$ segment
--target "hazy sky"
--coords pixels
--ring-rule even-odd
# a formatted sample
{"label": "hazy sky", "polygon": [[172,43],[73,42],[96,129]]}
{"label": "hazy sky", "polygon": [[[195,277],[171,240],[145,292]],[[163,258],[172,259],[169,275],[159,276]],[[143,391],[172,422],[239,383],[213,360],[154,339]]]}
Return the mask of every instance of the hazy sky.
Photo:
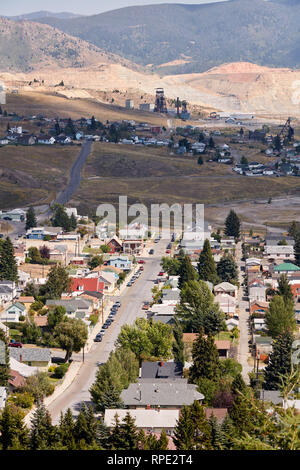
{"label": "hazy sky", "polygon": [[54,12],[60,12],[64,11],[86,15],[90,15],[128,6],[137,5],[168,3],[185,3],[189,4],[210,3],[223,0],[141,0],[62,0],[16,0],[12,1],[4,0],[0,0],[0,15],[8,16],[19,15],[26,13],[43,10]]}

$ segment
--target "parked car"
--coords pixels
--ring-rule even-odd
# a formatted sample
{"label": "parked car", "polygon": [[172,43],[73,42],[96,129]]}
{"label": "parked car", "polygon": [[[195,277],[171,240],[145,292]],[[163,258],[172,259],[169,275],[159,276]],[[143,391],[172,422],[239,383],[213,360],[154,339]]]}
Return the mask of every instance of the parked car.
{"label": "parked car", "polygon": [[102,327],[101,332],[100,330],[100,334],[102,335],[103,338],[103,334],[104,335],[106,330]]}
{"label": "parked car", "polygon": [[133,284],[131,281],[127,283],[127,287],[131,287]]}
{"label": "parked car", "polygon": [[170,249],[166,249],[166,254],[169,254],[170,253]]}
{"label": "parked car", "polygon": [[158,275],[159,276],[163,276],[165,274],[164,271],[160,271]]}
{"label": "parked car", "polygon": [[7,345],[10,347],[22,348],[23,346],[24,345],[20,342],[16,341],[12,341]]}
{"label": "parked car", "polygon": [[150,249],[149,252],[150,255],[153,255],[154,254],[154,250],[152,249]]}
{"label": "parked car", "polygon": [[115,302],[114,306],[120,307],[121,306],[121,302],[120,301],[116,301],[118,302]]}
{"label": "parked car", "polygon": [[102,335],[101,334],[97,334],[95,338],[94,337],[94,342],[101,342],[102,340]]}
{"label": "parked car", "polygon": [[105,322],[102,327],[104,330],[108,329],[109,326],[110,325]]}
{"label": "parked car", "polygon": [[140,268],[140,271],[143,271],[144,269],[144,267],[142,265]]}
{"label": "parked car", "polygon": [[138,260],[138,262],[137,260],[138,264],[145,264],[145,260]]}
{"label": "parked car", "polygon": [[150,302],[144,302],[142,308],[144,310],[148,310],[150,307]]}
{"label": "parked car", "polygon": [[113,322],[115,320],[113,315],[109,315],[108,320],[110,320],[110,322]]}

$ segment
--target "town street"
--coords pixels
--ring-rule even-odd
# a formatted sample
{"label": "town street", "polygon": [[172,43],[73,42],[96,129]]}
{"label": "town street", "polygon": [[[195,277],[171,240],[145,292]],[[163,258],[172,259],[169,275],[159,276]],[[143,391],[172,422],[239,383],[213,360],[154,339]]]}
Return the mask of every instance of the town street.
{"label": "town street", "polygon": [[[85,360],[78,374],[70,386],[55,400],[48,407],[55,425],[58,422],[61,411],[65,412],[69,407],[76,416],[82,403],[90,404],[90,395],[89,390],[95,379],[98,365],[107,361],[110,353],[114,348],[115,342],[120,332],[121,326],[125,324],[131,324],[139,317],[146,317],[146,312],[141,309],[144,300],[150,301],[152,297],[151,290],[154,286],[153,282],[160,270],[160,262],[161,258],[164,254],[168,240],[160,240],[157,244],[153,245],[154,255],[146,258],[146,264],[144,264],[144,270],[141,275],[131,287],[126,287],[124,293],[119,297],[115,297],[114,301],[121,300],[121,306],[116,316],[114,321],[107,330],[101,343],[94,343],[89,353],[85,354]],[[82,356],[78,354],[74,354],[73,359],[78,361],[82,361]]]}
{"label": "town street", "polygon": [[249,304],[248,300],[245,300],[244,293],[244,288],[242,284],[244,280],[242,267],[245,270],[245,263],[242,259],[242,252],[241,241],[237,245],[237,261],[239,272],[239,277],[240,287],[238,292],[239,314],[239,325],[240,333],[239,342],[238,357],[238,361],[242,366],[242,375],[246,383],[249,384],[249,378],[248,373],[252,371],[252,369],[248,362],[249,356],[249,341],[250,339],[248,322],[249,318]]}

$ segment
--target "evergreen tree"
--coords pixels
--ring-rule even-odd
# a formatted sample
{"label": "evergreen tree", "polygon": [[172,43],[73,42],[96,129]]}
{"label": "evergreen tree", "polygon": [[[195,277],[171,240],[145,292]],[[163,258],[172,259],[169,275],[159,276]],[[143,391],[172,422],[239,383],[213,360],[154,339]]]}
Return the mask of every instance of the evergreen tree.
{"label": "evergreen tree", "polygon": [[277,294],[283,297],[284,300],[287,304],[289,301],[293,301],[293,294],[286,274],[282,274],[279,279],[278,282],[278,287],[276,293]]}
{"label": "evergreen tree", "polygon": [[175,325],[173,331],[174,340],[172,349],[173,351],[174,362],[178,362],[183,364],[184,366],[184,351],[183,334],[181,326],[176,317],[175,318]]}
{"label": "evergreen tree", "polygon": [[276,294],[270,301],[269,308],[265,315],[266,326],[270,335],[273,339],[284,332],[291,332],[295,331],[296,327],[296,322],[295,318],[294,305],[292,300],[285,301],[283,297]]}
{"label": "evergreen tree", "polygon": [[299,268],[300,266],[300,232],[299,232],[295,235],[294,252],[295,263]]}
{"label": "evergreen tree", "polygon": [[176,312],[180,318],[183,329],[186,332],[194,332],[198,333],[203,327],[205,334],[215,335],[224,328],[224,321],[225,315],[220,309],[219,305],[214,301],[214,297],[206,283],[203,281],[192,281],[188,284],[185,284],[180,293],[180,302],[176,307]]}
{"label": "evergreen tree", "polygon": [[213,450],[223,450],[224,442],[224,436],[221,427],[213,413],[210,417],[209,419],[209,423],[211,430],[210,429],[211,439],[211,443]]}
{"label": "evergreen tree", "polygon": [[291,364],[292,349],[293,337],[288,331],[279,335],[273,342],[273,349],[269,357],[269,361],[267,366],[264,372],[264,381],[263,388],[267,390],[278,390],[281,385],[281,376],[291,373],[292,363]]}
{"label": "evergreen tree", "polygon": [[58,136],[61,134],[61,130],[58,119],[55,124],[55,135]]}
{"label": "evergreen tree", "polygon": [[251,408],[250,410],[249,404],[241,394],[237,394],[235,398],[232,406],[229,411],[229,414],[233,424],[237,431],[238,435],[240,435],[244,432],[249,432],[253,430]]}
{"label": "evergreen tree", "polygon": [[218,281],[217,271],[215,262],[213,256],[209,240],[207,238],[204,242],[203,249],[199,257],[198,268],[199,278],[200,280],[212,282],[215,285]]}
{"label": "evergreen tree", "polygon": [[75,450],[76,448],[75,437],[74,439],[75,424],[73,416],[71,411],[69,407],[65,414],[61,413],[59,429],[59,438],[60,442],[65,449],[68,450]]}
{"label": "evergreen tree", "polygon": [[168,448],[169,442],[166,431],[163,429],[161,433],[160,437],[158,441],[158,450],[167,450]]}
{"label": "evergreen tree", "polygon": [[74,231],[75,229],[76,231],[77,225],[77,221],[75,216],[72,212],[70,219],[70,229]]}
{"label": "evergreen tree", "polygon": [[279,135],[277,134],[273,140],[273,144],[276,150],[279,151],[280,151],[282,146],[281,143],[281,139]]}
{"label": "evergreen tree", "polygon": [[299,233],[299,222],[296,222],[294,219],[291,224],[288,231],[288,234],[295,239],[296,237]]}
{"label": "evergreen tree", "polygon": [[55,227],[62,227],[64,231],[69,232],[71,229],[71,221],[67,214],[65,209],[62,205],[58,204],[57,203],[54,207],[54,215],[52,219],[52,225]]}
{"label": "evergreen tree", "polygon": [[228,215],[225,222],[225,235],[228,236],[232,236],[236,238],[237,240],[240,236],[240,220],[234,210],[231,210]]}
{"label": "evergreen tree", "polygon": [[173,441],[176,446],[177,450],[190,450],[194,449],[194,439],[195,429],[193,421],[191,417],[191,412],[190,407],[184,406],[179,416],[179,420],[178,420],[175,428],[174,429]]}
{"label": "evergreen tree", "polygon": [[237,374],[232,383],[231,388],[232,392],[236,395],[237,395],[240,393],[244,394],[242,395],[247,395],[248,388],[241,374],[239,374],[241,373]]}
{"label": "evergreen tree", "polygon": [[58,265],[53,267],[49,273],[47,280],[45,284],[41,290],[41,294],[45,296],[50,299],[60,299],[63,292],[67,293],[70,288],[71,280],[67,271],[63,267]]}
{"label": "evergreen tree", "polygon": [[69,118],[67,124],[65,128],[65,131],[66,135],[71,136],[74,140],[76,136],[76,134],[75,128],[73,122],[71,118]]}
{"label": "evergreen tree", "polygon": [[221,258],[217,265],[217,273],[220,279],[225,282],[237,281],[238,279],[238,268],[232,256],[233,255],[226,255]]}
{"label": "evergreen tree", "polygon": [[192,354],[193,360],[193,364],[190,369],[189,374],[189,381],[192,383],[197,383],[198,378],[206,378],[210,380],[215,380],[219,377],[220,373],[220,363],[218,351],[213,338],[210,334],[205,338],[203,329],[198,335],[196,340],[193,345]]}
{"label": "evergreen tree", "polygon": [[28,430],[26,426],[23,421],[24,417],[24,412],[22,411],[16,406],[12,404],[6,404],[6,405],[0,416],[0,448],[3,450],[16,450],[20,449],[25,450],[28,448]]}
{"label": "evergreen tree", "polygon": [[49,413],[44,404],[43,401],[38,401],[37,407],[34,412],[33,417],[31,421],[30,442],[30,450],[47,450],[51,449],[58,440],[58,433],[56,427],[52,425],[50,413]]}
{"label": "evergreen tree", "polygon": [[125,444],[123,450],[138,450],[138,433],[137,429],[135,425],[135,419],[131,416],[129,412],[128,412],[123,420],[123,422],[121,426],[122,436],[123,434],[123,440]]}
{"label": "evergreen tree", "polygon": [[197,274],[194,268],[191,263],[189,256],[185,255],[182,260],[181,263],[179,271],[179,275],[178,286],[181,290],[184,284],[194,280],[197,278]]}
{"label": "evergreen tree", "polygon": [[97,127],[96,120],[95,122],[95,117],[93,116],[92,115],[90,128],[91,130],[95,130]]}
{"label": "evergreen tree", "polygon": [[206,418],[204,408],[198,401],[194,401],[190,408],[191,415],[191,419],[194,425],[194,450],[212,450],[212,442],[211,429],[209,423]]}
{"label": "evergreen tree", "polygon": [[96,439],[99,446],[103,449],[107,449],[110,436],[110,431],[109,427],[105,425],[103,418],[101,416],[98,422],[97,432]]}
{"label": "evergreen tree", "polygon": [[111,428],[111,432],[109,440],[109,448],[112,450],[122,450],[126,447],[126,443],[124,439],[124,435],[122,431],[122,426],[120,422],[117,412],[114,418],[114,425],[112,429]]}
{"label": "evergreen tree", "polygon": [[3,361],[0,361],[0,387],[7,387],[8,385],[8,381],[10,377],[10,363],[9,359],[8,342],[7,337],[4,332],[1,328],[0,333],[0,345],[1,357],[3,354]]}
{"label": "evergreen tree", "polygon": [[91,406],[82,405],[74,427],[74,435],[77,448],[81,449],[90,449],[96,447],[97,431],[97,422],[95,417]]}
{"label": "evergreen tree", "polygon": [[26,215],[26,222],[25,229],[28,230],[37,226],[37,221],[34,209],[33,207],[30,207],[27,212]]}
{"label": "evergreen tree", "polygon": [[15,282],[19,281],[18,280],[18,272],[16,260],[14,254],[14,248],[12,242],[8,236],[0,245],[0,280],[7,280]]}
{"label": "evergreen tree", "polygon": [[224,419],[221,426],[221,430],[223,441],[223,449],[226,450],[231,450],[232,446],[233,446],[233,436],[234,438],[236,432],[232,421],[229,415],[230,414],[227,414]]}

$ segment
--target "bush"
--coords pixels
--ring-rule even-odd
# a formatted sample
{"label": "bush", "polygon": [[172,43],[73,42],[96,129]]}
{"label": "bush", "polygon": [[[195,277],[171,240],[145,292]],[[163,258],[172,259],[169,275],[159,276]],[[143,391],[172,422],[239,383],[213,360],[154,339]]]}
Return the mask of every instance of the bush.
{"label": "bush", "polygon": [[60,379],[64,377],[69,367],[69,363],[65,363],[55,368],[54,377]]}
{"label": "bush", "polygon": [[26,318],[24,315],[20,315],[19,320],[21,322],[25,321],[25,317]]}
{"label": "bush", "polygon": [[97,324],[99,317],[97,314],[92,314],[91,316],[90,314],[89,320],[94,327]]}
{"label": "bush", "polygon": [[47,396],[51,395],[54,391],[55,387],[51,382],[46,372],[37,372],[37,373],[27,378],[26,383],[22,389],[23,392],[27,392],[33,395],[35,402],[42,396]]}
{"label": "bush", "polygon": [[22,392],[24,393],[16,393],[15,395],[11,395],[8,400],[10,400],[8,401],[15,404],[15,405],[25,409],[31,409],[33,405],[34,401],[34,397],[31,393],[27,392]]}

